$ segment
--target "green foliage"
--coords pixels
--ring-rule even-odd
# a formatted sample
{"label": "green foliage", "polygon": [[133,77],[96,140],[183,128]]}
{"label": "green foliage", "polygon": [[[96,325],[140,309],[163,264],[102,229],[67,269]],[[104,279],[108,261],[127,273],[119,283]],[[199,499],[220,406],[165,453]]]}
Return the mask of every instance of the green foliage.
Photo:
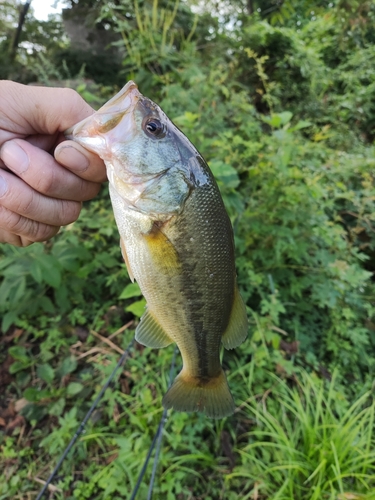
{"label": "green foliage", "polygon": [[[302,373],[297,386],[290,389],[286,383],[274,378],[274,382],[266,397],[258,401],[253,399],[244,407],[254,419],[254,428],[240,437],[240,441],[247,441],[245,447],[241,444],[236,451],[242,456],[242,464],[225,478],[231,488],[243,477],[246,481],[243,492],[247,487],[249,493],[240,498],[253,498],[254,491],[267,498],[289,499],[294,498],[311,500],[344,498],[351,493],[353,498],[373,498],[375,483],[373,426],[374,422],[374,405],[368,392],[348,407],[343,407],[342,396],[332,380],[327,390],[321,381]],[[366,495],[357,497],[362,491]]]}
{"label": "green foliage", "polygon": [[[314,1],[220,2],[220,16],[214,17],[215,5],[191,9],[190,3],[146,2],[74,2],[89,10],[89,21],[117,35],[113,49],[122,61],[121,70],[104,76],[105,68],[91,53],[92,63],[75,47],[60,47],[59,58],[52,46],[26,63],[41,82],[78,76],[71,84],[95,107],[112,95],[127,78],[136,79],[143,93],[156,100],[205,156],[218,182],[235,231],[238,281],[249,311],[250,337],[239,349],[224,354],[223,362],[239,409],[233,417],[215,423],[199,415],[172,414],[166,429],[154,498],[221,499],[373,499],[375,486],[372,385],[375,372],[374,265],[375,252],[374,139],[374,38],[370,20],[375,17],[373,2],[318,2]],[[22,249],[2,245],[0,259],[0,318],[7,353],[0,353],[8,377],[6,401],[23,402],[22,416],[32,440],[27,442],[16,426],[13,435],[0,435],[0,498],[14,498],[36,488],[30,477],[46,477],[45,467],[54,465],[117,360],[113,350],[124,350],[145,307],[137,283],[131,283],[122,260],[106,187],[98,198],[86,204],[78,222],[63,229],[52,241]],[[172,349],[152,350],[137,348],[97,411],[71,457],[64,463],[55,498],[128,498],[161,417],[161,398],[166,389]],[[86,69],[97,84],[83,81]],[[148,475],[139,496],[146,497]],[[248,16],[249,5],[261,11]],[[24,64],[21,50],[17,64]]]}

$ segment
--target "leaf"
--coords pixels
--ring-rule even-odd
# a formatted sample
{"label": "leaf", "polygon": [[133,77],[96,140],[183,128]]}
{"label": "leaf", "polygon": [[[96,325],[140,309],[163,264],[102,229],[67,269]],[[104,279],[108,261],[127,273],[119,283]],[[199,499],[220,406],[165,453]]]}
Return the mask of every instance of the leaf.
{"label": "leaf", "polygon": [[232,188],[236,188],[240,182],[237,171],[231,166],[219,160],[214,160],[210,162],[210,168],[215,177],[220,180],[224,183],[225,187]]}
{"label": "leaf", "polygon": [[49,384],[51,384],[54,378],[55,374],[53,369],[47,362],[46,364],[40,365],[37,368],[37,374],[39,378],[40,378]]}
{"label": "leaf", "polygon": [[26,363],[22,361],[15,361],[9,368],[9,372],[10,374],[14,374],[27,368],[32,364],[30,363]]}
{"label": "leaf", "polygon": [[31,263],[30,269],[30,273],[34,279],[37,283],[42,283],[43,279],[43,273],[42,268],[38,260],[39,259],[34,259]]}
{"label": "leaf", "polygon": [[292,132],[305,128],[312,126],[313,124],[312,122],[304,120],[301,120],[295,125],[293,127],[289,128],[288,132]]}
{"label": "leaf", "polygon": [[57,259],[50,255],[42,255],[39,261],[42,271],[43,281],[54,288],[58,288],[61,283],[61,278],[60,265]]}
{"label": "leaf", "polygon": [[65,407],[66,402],[64,398],[59,398],[49,409],[49,414],[54,416],[58,416],[62,415],[63,412]]}
{"label": "leaf", "polygon": [[55,312],[55,307],[53,303],[49,297],[45,296],[44,296],[39,299],[39,305],[40,307],[43,311],[44,312],[52,314]]}
{"label": "leaf", "polygon": [[70,356],[64,360],[59,370],[59,374],[62,378],[63,377],[70,373],[74,372],[77,367],[77,360],[74,356]]}
{"label": "leaf", "polygon": [[135,302],[125,308],[125,310],[134,314],[135,316],[140,318],[143,314],[145,311],[146,304],[146,300],[145,299],[141,299],[141,300]]}
{"label": "leaf", "polygon": [[69,396],[73,396],[77,394],[82,391],[84,387],[81,383],[76,382],[72,382],[68,384],[67,389],[67,393]]}
{"label": "leaf", "polygon": [[34,402],[38,401],[39,397],[39,393],[38,389],[30,387],[25,390],[23,395],[25,399],[29,402]]}
{"label": "leaf", "polygon": [[12,284],[12,290],[10,296],[10,301],[13,307],[14,308],[18,306],[21,300],[25,293],[26,287],[26,277],[23,275],[17,277]]}
{"label": "leaf", "polygon": [[125,299],[135,297],[142,295],[142,293],[138,284],[136,283],[131,283],[126,286],[122,292],[119,297],[119,299]]}
{"label": "leaf", "polygon": [[21,361],[25,363],[29,362],[29,357],[25,348],[26,347],[20,346],[13,346],[9,348],[8,353],[15,359],[19,361]]}
{"label": "leaf", "polygon": [[293,115],[294,114],[289,111],[285,111],[278,114],[281,120],[281,124],[284,125],[285,125],[288,123],[289,123],[293,116]]}
{"label": "leaf", "polygon": [[278,128],[289,123],[293,116],[292,112],[286,111],[281,113],[276,114],[272,114],[268,116],[263,116],[261,117],[263,121],[271,126],[271,127]]}
{"label": "leaf", "polygon": [[5,333],[6,333],[11,325],[17,320],[18,316],[19,315],[15,312],[17,311],[7,311],[9,312],[5,313],[1,322],[1,330]]}

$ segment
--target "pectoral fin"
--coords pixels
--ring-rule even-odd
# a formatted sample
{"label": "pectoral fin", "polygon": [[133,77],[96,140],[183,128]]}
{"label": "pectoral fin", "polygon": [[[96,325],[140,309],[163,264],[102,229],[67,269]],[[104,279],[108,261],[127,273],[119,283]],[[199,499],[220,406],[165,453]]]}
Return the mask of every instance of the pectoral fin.
{"label": "pectoral fin", "polygon": [[233,304],[229,322],[226,330],[222,337],[222,343],[226,349],[232,349],[238,346],[246,339],[248,331],[248,321],[247,317],[246,308],[238,289],[236,285],[235,290]]}
{"label": "pectoral fin", "polygon": [[181,268],[181,264],[178,253],[172,243],[164,232],[155,223],[150,232],[143,236],[147,244],[150,255],[155,266],[159,271],[161,273],[171,275],[175,275],[179,273]]}
{"label": "pectoral fin", "polygon": [[122,255],[124,259],[128,272],[129,277],[132,282],[134,283],[134,276],[132,271],[130,265],[126,251],[125,245],[123,240],[124,239],[120,238],[120,244]]}
{"label": "pectoral fin", "polygon": [[162,348],[170,345],[173,341],[166,333],[157,321],[149,310],[147,310],[142,317],[138,326],[135,332],[135,339],[140,343],[148,347],[155,348]]}

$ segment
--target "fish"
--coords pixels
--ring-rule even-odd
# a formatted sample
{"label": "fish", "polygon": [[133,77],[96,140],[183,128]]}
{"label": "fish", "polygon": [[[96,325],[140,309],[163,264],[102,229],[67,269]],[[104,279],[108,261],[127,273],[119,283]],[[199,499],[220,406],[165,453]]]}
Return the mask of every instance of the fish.
{"label": "fish", "polygon": [[120,236],[120,246],[130,279],[137,282],[146,300],[146,307],[134,334],[138,342],[151,348],[163,348],[175,342],[182,356],[182,369],[163,398],[162,403],[165,408],[188,412],[201,412],[210,418],[221,418],[231,415],[236,407],[220,359],[221,344],[227,349],[234,349],[247,338],[248,322],[245,304],[239,292],[236,275],[233,229],[216,182],[206,162],[194,146],[156,103],[142,95],[133,81],[129,81],[117,94],[92,115],[69,129],[65,135],[101,157],[105,162],[113,211]]}

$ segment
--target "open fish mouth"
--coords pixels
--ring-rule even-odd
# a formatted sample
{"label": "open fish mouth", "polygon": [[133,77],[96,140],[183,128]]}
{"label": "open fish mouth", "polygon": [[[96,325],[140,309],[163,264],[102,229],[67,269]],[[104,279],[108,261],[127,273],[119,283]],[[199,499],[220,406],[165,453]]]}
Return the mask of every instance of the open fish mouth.
{"label": "open fish mouth", "polygon": [[[107,155],[106,152],[111,149],[111,144],[108,143],[108,132],[113,131],[111,135],[111,143],[114,143],[127,137],[131,138],[134,130],[133,122],[132,118],[124,120],[124,117],[131,115],[139,99],[142,97],[135,82],[129,81],[117,94],[92,115],[66,130],[64,134],[66,138],[77,142],[89,150],[99,155],[105,160]],[[117,126],[118,130],[114,131]]]}

